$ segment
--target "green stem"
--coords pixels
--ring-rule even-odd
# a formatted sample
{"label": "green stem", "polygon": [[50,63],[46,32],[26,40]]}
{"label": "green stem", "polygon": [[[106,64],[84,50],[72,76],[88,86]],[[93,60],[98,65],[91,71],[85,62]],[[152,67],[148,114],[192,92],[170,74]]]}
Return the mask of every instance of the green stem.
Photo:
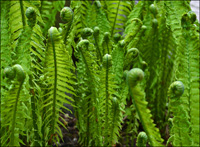
{"label": "green stem", "polygon": [[10,146],[14,146],[15,144],[14,143],[14,139],[15,137],[14,136],[15,132],[14,131],[16,123],[16,116],[17,110],[17,106],[19,99],[20,93],[23,83],[24,82],[21,82],[18,90],[16,99],[14,107],[13,118],[13,119],[11,127],[11,135],[10,142]]}
{"label": "green stem", "polygon": [[98,42],[98,40],[99,42],[98,37],[93,37],[95,38],[95,42],[97,50],[96,49],[98,57],[101,63],[102,63],[102,57],[99,46]]}
{"label": "green stem", "polygon": [[[71,26],[72,22],[72,20],[69,25],[68,23],[66,30],[67,30],[64,37],[64,44],[66,44],[67,38],[67,37],[69,33],[72,28],[72,24]],[[69,30],[68,31],[68,29],[69,29]]]}
{"label": "green stem", "polygon": [[107,137],[108,133],[108,124],[109,126],[108,117],[108,111],[109,99],[109,95],[108,90],[109,92],[108,87],[109,89],[108,82],[108,75],[109,71],[108,62],[108,57],[107,59],[106,63],[107,61],[106,66],[106,79],[105,83],[106,93],[106,110],[105,114],[106,118],[105,125],[105,131],[106,135],[104,136],[105,138],[105,145],[109,144],[108,143],[107,141],[108,139],[108,135]]}
{"label": "green stem", "polygon": [[54,85],[53,100],[53,109],[52,122],[52,126],[51,135],[55,134],[54,133],[55,127],[56,111],[56,97],[57,83],[57,63],[56,56],[55,45],[53,39],[53,34],[51,31],[50,35],[51,41],[53,48],[54,63],[54,69],[55,73],[54,80]]}
{"label": "green stem", "polygon": [[109,53],[109,48],[108,43],[109,45],[109,41],[106,41],[107,53],[108,55]]}
{"label": "green stem", "polygon": [[23,8],[23,2],[24,1],[20,0],[20,5],[22,18],[23,27],[26,25],[25,16]]}

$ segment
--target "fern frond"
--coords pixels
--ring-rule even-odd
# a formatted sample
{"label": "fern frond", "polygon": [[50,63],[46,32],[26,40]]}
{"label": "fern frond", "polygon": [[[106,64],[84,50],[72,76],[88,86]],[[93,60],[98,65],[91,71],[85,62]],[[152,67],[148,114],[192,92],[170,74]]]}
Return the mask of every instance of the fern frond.
{"label": "fern frond", "polygon": [[[81,40],[77,46],[79,54],[79,58],[81,58],[84,67],[83,67],[86,73],[86,78],[89,80],[86,80],[87,88],[89,93],[86,93],[87,99],[87,113],[86,128],[86,132],[87,136],[85,142],[84,140],[84,145],[89,145],[90,143],[93,145],[100,145],[102,142],[102,137],[100,134],[99,109],[98,96],[97,98],[98,80],[97,71],[98,67],[96,62],[95,60],[95,56],[92,55],[91,49],[89,49],[89,41],[87,40]],[[85,77],[80,77],[83,78]]]}
{"label": "fern frond", "polygon": [[132,28],[131,22],[132,24],[132,19],[136,18],[141,19],[142,11],[143,11],[144,3],[143,1],[139,1],[137,5],[135,5],[133,9],[128,16],[125,29],[124,33],[127,34],[131,31],[131,29],[135,28],[133,26]]}
{"label": "fern frond", "polygon": [[122,85],[121,84],[123,80],[123,74],[124,58],[124,51],[125,53],[123,46],[124,48],[125,43],[124,45],[124,40],[120,41],[122,42],[119,42],[117,47],[113,50],[111,56],[112,54],[112,62],[113,60],[112,67],[112,73],[115,74],[115,80],[116,80],[118,85]]}
{"label": "fern frond", "polygon": [[94,3],[90,1],[88,3],[87,9],[88,7],[86,17],[86,26],[93,29],[97,24],[96,25],[96,21],[97,13],[96,15],[95,5],[91,3]]}
{"label": "fern frond", "polygon": [[107,18],[105,13],[104,12],[102,7],[100,1],[95,1],[96,11],[97,15],[96,13],[96,23],[99,28],[100,32],[99,30],[100,34],[99,32],[99,42],[102,42],[103,37],[105,32],[110,32],[110,24]]}
{"label": "fern frond", "polygon": [[[5,69],[5,75],[11,80],[13,80],[13,82],[10,88],[6,93],[2,100],[2,126],[1,130],[2,132],[1,141],[1,145],[6,146],[18,146],[20,145],[18,144],[23,142],[19,137],[20,133],[22,136],[23,132],[23,127],[24,127],[22,122],[26,117],[27,116],[24,111],[20,105],[23,103],[25,95],[22,95],[21,92],[23,88],[23,84],[26,76],[24,71],[22,67],[19,65],[17,64],[10,68],[10,70]],[[12,78],[9,76],[10,74],[12,77]],[[14,80],[12,79],[15,78]]]}
{"label": "fern frond", "polygon": [[70,30],[66,30],[69,31],[68,34],[66,42],[66,46],[67,50],[69,50],[70,55],[72,55],[72,46],[75,50],[77,44],[81,37],[81,32],[83,28],[87,27],[86,24],[86,17],[88,6],[90,6],[91,5],[89,1],[72,1],[70,7],[73,9],[74,13],[73,22],[71,24]]}
{"label": "fern frond", "polygon": [[192,21],[191,20],[190,13],[188,13],[183,15],[182,20],[182,25],[183,29],[182,31],[182,35],[180,38],[180,40],[177,52],[177,57],[176,64],[174,68],[176,69],[176,79],[182,81],[185,86],[185,91],[182,97],[183,105],[184,109],[185,109],[189,116],[189,120],[191,124],[191,136],[194,142],[194,146],[199,144],[199,140],[197,139],[199,135],[199,131],[198,127],[199,119],[198,114],[199,116],[199,98],[198,100],[199,94],[199,85],[198,87],[199,79],[199,49],[199,34],[197,33]]}
{"label": "fern frond", "polygon": [[108,19],[111,25],[111,36],[112,36],[116,33],[122,33],[124,30],[124,26],[126,22],[127,18],[127,17],[132,9],[132,5],[131,2],[127,1],[123,1],[119,0],[121,1],[108,1],[106,2],[108,7],[108,9],[107,7],[109,13],[108,14]]}
{"label": "fern frond", "polygon": [[[72,80],[73,73],[72,75],[71,71],[73,68],[72,63],[69,54],[65,49],[65,47],[61,36],[57,29],[53,27],[52,26],[49,30],[49,35],[46,52],[45,59],[45,68],[44,72],[46,73],[45,76],[49,85],[49,88],[45,91],[47,91],[47,95],[45,101],[44,99],[44,104],[43,108],[46,110],[44,121],[45,126],[49,128],[50,129],[50,133],[48,137],[53,136],[52,140],[55,142],[57,138],[55,138],[56,134],[58,134],[62,139],[62,134],[60,129],[58,125],[63,123],[59,120],[59,112],[63,113],[61,112],[63,111],[59,108],[64,108],[63,103],[67,103],[73,105],[70,101],[74,101],[73,99],[65,94],[65,92],[69,93],[73,95],[74,95],[74,89],[73,87],[74,83]],[[65,109],[69,111],[67,107]],[[68,100],[64,99],[67,98]]]}
{"label": "fern frond", "polygon": [[[159,71],[159,76],[158,80],[160,84],[157,84],[156,96],[157,102],[154,107],[156,110],[155,114],[156,122],[158,125],[162,134],[161,134],[164,138],[165,126],[166,125],[161,122],[168,120],[166,119],[165,118],[165,112],[167,100],[167,90],[169,86],[172,81],[174,75],[173,70],[173,68],[166,68],[169,67],[173,67],[175,59],[175,42],[172,33],[170,29],[167,25],[166,22],[166,12],[164,2],[159,2],[158,4],[157,2],[158,14],[157,16],[158,20],[159,26],[158,33],[159,47],[161,50],[160,55],[159,59],[160,58],[162,64],[159,65],[160,70]],[[161,16],[165,16],[165,17],[161,17]]]}
{"label": "fern frond", "polygon": [[120,135],[119,136],[119,131],[120,131],[122,127],[121,123],[123,123],[123,116],[121,112],[123,110],[120,107],[120,105],[117,98],[115,97],[113,97],[112,102],[112,106],[111,110],[112,108],[111,119],[111,123],[110,121],[111,125],[110,130],[111,130],[110,141],[112,141],[108,144],[112,145],[116,145],[114,144],[118,143],[118,139]]}
{"label": "fern frond", "polygon": [[167,25],[169,25],[173,34],[172,34],[175,39],[175,41],[178,45],[179,39],[179,38],[181,35],[182,34],[181,21],[182,14],[187,12],[191,10],[190,6],[189,5],[186,1],[176,1],[172,3],[171,1],[166,1],[165,4],[167,13],[167,17],[168,16],[166,21]]}
{"label": "fern frond", "polygon": [[[175,146],[191,146],[192,142],[192,140],[190,134],[191,126],[189,121],[189,117],[187,111],[184,107],[183,101],[180,98],[184,91],[184,87],[183,83],[179,81],[176,81],[172,83],[169,88],[169,100],[170,104],[169,109],[173,114],[172,125],[173,125],[170,131],[170,134],[173,136],[169,137],[172,139],[172,144]],[[169,140],[168,143],[170,140],[169,138]]]}
{"label": "fern frond", "polygon": [[76,27],[76,31],[75,34],[79,39],[81,31],[81,30],[86,27],[87,27],[86,18],[88,7],[91,5],[89,1],[88,0],[86,1],[74,1],[72,2],[76,4],[76,9],[74,11],[74,23]]}
{"label": "fern frond", "polygon": [[125,47],[123,48],[127,48],[127,47],[132,41],[140,31],[141,28],[143,24],[141,20],[136,18],[134,18],[129,26],[130,27],[132,28],[131,31],[130,30],[128,34],[124,34],[126,35],[124,40],[125,42]]}
{"label": "fern frond", "polygon": [[5,68],[7,66],[11,66],[11,60],[12,62],[11,56],[12,50],[10,42],[11,32],[9,24],[9,9],[11,4],[10,1],[2,2],[1,0],[1,7],[5,9],[1,9],[1,37],[2,35],[1,40],[1,68]]}
{"label": "fern frond", "polygon": [[[11,38],[11,32],[9,24],[9,9],[11,4],[10,1],[4,1],[6,2],[1,1],[1,7],[5,9],[1,9],[1,54],[0,52],[1,58],[1,71],[5,68],[9,66],[12,66],[12,57],[13,49],[11,47],[10,36]],[[2,72],[1,73],[1,90],[2,96],[3,98],[5,93],[4,91],[8,90],[9,85],[5,80],[3,77],[3,76]]]}
{"label": "fern frond", "polygon": [[26,25],[26,20],[25,15],[24,11],[25,13],[24,2],[21,0],[19,1],[11,1],[9,16],[9,21],[11,32],[11,39],[10,39],[13,45],[11,46],[14,48],[15,48],[18,37],[19,37],[23,27]]}
{"label": "fern frond", "polygon": [[131,70],[130,70],[127,75],[127,83],[129,87],[132,100],[135,106],[139,116],[140,120],[145,131],[149,139],[150,143],[150,145],[155,146],[162,146],[163,139],[160,136],[158,128],[156,128],[151,117],[152,116],[149,109],[147,107],[147,103],[145,100],[145,94],[143,90],[137,85],[139,81],[143,79],[144,74],[142,70],[135,68]]}

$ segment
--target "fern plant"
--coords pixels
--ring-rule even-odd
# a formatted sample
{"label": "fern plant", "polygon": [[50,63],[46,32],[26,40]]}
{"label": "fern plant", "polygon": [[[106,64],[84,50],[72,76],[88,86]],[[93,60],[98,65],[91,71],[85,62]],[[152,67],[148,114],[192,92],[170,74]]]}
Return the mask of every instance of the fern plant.
{"label": "fern plant", "polygon": [[[135,5],[135,1],[127,0],[109,1],[103,0],[83,1],[71,0],[70,5],[64,1],[15,1],[1,1],[1,104],[1,146],[60,146],[64,139],[63,128],[67,131],[67,120],[61,116],[68,112],[72,114],[73,109],[79,136],[78,141],[79,146],[162,146],[168,145],[177,146],[199,146],[199,49],[199,23],[194,12],[192,12],[188,1],[140,1]],[[66,104],[72,106],[72,110],[64,105]]]}

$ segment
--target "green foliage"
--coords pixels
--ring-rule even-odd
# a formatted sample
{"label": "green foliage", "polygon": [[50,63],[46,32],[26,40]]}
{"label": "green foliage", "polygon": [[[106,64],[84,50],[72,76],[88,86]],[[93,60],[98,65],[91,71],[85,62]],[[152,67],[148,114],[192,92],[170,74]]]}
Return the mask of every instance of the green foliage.
{"label": "green foliage", "polygon": [[[140,1],[135,6],[135,1],[128,0],[108,1],[104,0],[84,1],[71,0],[69,7],[65,6],[65,1],[15,1],[1,1],[1,104],[1,146],[45,146],[54,145],[59,146],[64,141],[61,126],[66,130],[68,122],[59,114],[72,113],[72,110],[63,105],[67,104],[73,107],[77,121],[76,126],[79,132],[78,144],[82,146],[157,146],[171,145],[176,146],[199,146],[199,42],[199,23],[194,12],[192,12],[188,1]],[[62,21],[58,24],[57,17]],[[57,24],[59,28],[53,27]]]}

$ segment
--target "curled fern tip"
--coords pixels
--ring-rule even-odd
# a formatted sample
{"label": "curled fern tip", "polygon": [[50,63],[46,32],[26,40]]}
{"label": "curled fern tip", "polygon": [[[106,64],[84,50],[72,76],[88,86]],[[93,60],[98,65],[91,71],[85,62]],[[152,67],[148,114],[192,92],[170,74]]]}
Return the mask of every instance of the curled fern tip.
{"label": "curled fern tip", "polygon": [[169,91],[176,96],[180,97],[184,92],[184,86],[182,82],[180,81],[176,81],[172,83],[169,88]]}
{"label": "curled fern tip", "polygon": [[71,8],[68,7],[64,7],[61,11],[60,16],[62,21],[64,21],[66,23],[71,22],[73,19],[73,10],[72,12]]}

